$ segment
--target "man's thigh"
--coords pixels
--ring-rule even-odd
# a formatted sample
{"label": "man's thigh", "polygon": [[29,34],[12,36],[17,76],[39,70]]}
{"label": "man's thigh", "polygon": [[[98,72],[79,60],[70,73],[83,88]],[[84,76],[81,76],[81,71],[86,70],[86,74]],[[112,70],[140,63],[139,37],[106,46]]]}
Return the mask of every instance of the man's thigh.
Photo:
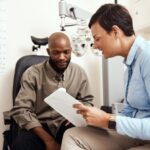
{"label": "man's thigh", "polygon": [[[66,139],[66,145],[67,143],[71,143],[72,145],[75,144],[74,147],[85,148],[83,149],[90,150],[111,150],[123,150],[128,149],[131,147],[140,145],[143,141],[131,138],[127,136],[120,135],[115,131],[111,130],[107,130],[99,128],[87,127],[83,127],[85,128],[74,128],[70,129],[65,133],[64,140]],[[67,142],[68,139],[69,142]]]}
{"label": "man's thigh", "polygon": [[12,145],[12,150],[32,150],[34,149],[39,150],[43,150],[45,149],[45,145],[44,144],[39,137],[38,137],[33,133],[30,131],[25,130],[21,130],[16,138],[13,142]]}

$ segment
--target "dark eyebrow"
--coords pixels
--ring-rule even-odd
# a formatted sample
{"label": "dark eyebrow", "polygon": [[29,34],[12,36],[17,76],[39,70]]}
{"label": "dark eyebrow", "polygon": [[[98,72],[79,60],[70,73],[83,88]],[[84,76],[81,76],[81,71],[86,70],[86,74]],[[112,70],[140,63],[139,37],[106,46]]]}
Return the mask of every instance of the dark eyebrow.
{"label": "dark eyebrow", "polygon": [[71,51],[71,49],[66,49],[63,51]]}
{"label": "dark eyebrow", "polygon": [[101,36],[99,35],[95,35],[93,36],[94,40],[96,38],[101,38]]}
{"label": "dark eyebrow", "polygon": [[[62,51],[71,51],[73,49],[69,48],[71,49],[65,49]],[[55,49],[51,50],[54,51],[60,52],[59,51],[61,50]]]}

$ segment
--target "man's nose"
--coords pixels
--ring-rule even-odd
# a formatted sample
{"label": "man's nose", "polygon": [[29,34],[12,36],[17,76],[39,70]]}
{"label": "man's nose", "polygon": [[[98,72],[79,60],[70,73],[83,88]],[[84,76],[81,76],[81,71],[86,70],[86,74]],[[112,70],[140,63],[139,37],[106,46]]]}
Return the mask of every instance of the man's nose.
{"label": "man's nose", "polygon": [[60,53],[59,58],[60,59],[62,60],[65,59],[65,54],[64,53]]}

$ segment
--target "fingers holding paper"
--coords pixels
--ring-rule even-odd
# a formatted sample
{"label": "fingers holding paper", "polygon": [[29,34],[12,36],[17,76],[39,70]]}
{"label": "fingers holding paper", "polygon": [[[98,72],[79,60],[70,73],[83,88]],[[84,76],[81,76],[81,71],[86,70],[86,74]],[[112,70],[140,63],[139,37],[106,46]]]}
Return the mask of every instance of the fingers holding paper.
{"label": "fingers holding paper", "polygon": [[76,110],[77,108],[77,113],[83,115],[83,117],[86,121],[88,125],[99,127],[107,127],[108,125],[108,121],[110,117],[110,114],[107,113],[95,107],[87,106],[86,106],[82,104],[74,104],[73,106]]}

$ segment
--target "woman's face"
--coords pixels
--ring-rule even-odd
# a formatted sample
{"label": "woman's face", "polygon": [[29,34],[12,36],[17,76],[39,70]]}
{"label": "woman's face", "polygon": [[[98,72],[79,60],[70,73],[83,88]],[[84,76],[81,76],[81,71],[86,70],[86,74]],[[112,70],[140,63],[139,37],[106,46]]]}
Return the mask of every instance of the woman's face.
{"label": "woman's face", "polygon": [[112,31],[108,33],[105,29],[100,26],[98,22],[94,23],[91,27],[91,31],[94,39],[94,48],[96,48],[100,50],[106,59],[107,58],[113,57],[119,55],[119,48],[120,44],[119,39],[117,36],[117,32],[116,34],[114,30],[112,30]]}

